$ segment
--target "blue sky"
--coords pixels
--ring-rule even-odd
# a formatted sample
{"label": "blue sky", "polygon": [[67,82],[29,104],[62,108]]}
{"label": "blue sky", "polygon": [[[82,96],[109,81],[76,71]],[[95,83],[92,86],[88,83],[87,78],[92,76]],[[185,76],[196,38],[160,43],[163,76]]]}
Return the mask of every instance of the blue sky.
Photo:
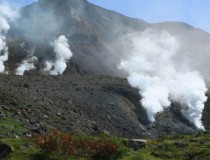
{"label": "blue sky", "polygon": [[[198,28],[200,28],[210,33],[210,0],[87,0],[90,2],[96,4],[105,8],[113,10],[128,16],[133,17],[139,18],[149,22],[173,21],[180,21],[185,22],[194,26]],[[36,0],[6,0],[16,5],[20,5],[28,4]]]}
{"label": "blue sky", "polygon": [[88,0],[91,2],[99,5],[100,6],[114,10],[131,17],[136,17],[145,20],[149,22],[174,21],[180,21],[185,22],[199,28],[201,28],[209,32],[210,34],[210,0]]}

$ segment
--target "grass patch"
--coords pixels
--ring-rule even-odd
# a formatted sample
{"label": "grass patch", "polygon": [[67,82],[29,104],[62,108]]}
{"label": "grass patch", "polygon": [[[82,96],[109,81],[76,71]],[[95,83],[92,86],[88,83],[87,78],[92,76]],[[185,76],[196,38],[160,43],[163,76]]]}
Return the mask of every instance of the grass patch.
{"label": "grass patch", "polygon": [[0,118],[0,134],[5,135],[11,133],[19,134],[20,133],[24,131],[24,128],[20,122],[16,119],[10,117],[6,117],[4,118]]}
{"label": "grass patch", "polygon": [[[4,158],[4,160],[83,160],[83,159],[71,156],[67,157],[59,156],[57,156],[51,153],[45,153],[41,152],[39,148],[38,148],[34,145],[32,140],[30,139],[23,138],[21,139],[11,138],[8,138],[4,139],[0,139],[0,141],[1,141],[5,143],[9,144],[13,146],[14,150],[8,157]],[[84,160],[86,160],[85,158]]]}
{"label": "grass patch", "polygon": [[[130,148],[126,148],[126,139],[120,138],[114,138],[104,135],[93,137],[95,136],[79,135],[73,135],[57,132],[48,134],[37,137],[34,139],[4,139],[0,140],[8,144],[11,144],[14,148],[14,152],[9,155],[5,160],[91,160],[95,159],[100,160],[142,160],[190,160],[194,159],[199,160],[209,160],[210,154],[210,133],[200,133],[195,135],[183,136],[171,136],[166,138],[155,140],[148,140],[147,147],[134,151]],[[118,146],[118,151],[121,155],[116,156],[116,152],[115,147]],[[99,151],[101,157],[96,157],[92,156]],[[104,155],[110,148],[112,152],[108,152],[110,156]]]}
{"label": "grass patch", "polygon": [[135,152],[134,151],[130,151],[127,155],[120,159],[121,160],[163,160],[160,158],[156,157],[152,155],[150,149],[142,149],[144,150],[140,150]]}
{"label": "grass patch", "polygon": [[7,160],[29,160],[29,159],[33,160],[35,156],[39,154],[39,150],[32,145],[31,145],[32,143],[30,139],[19,139],[13,138],[9,138],[7,139],[1,139],[2,142],[9,144],[13,146],[14,150],[9,156],[4,159]]}
{"label": "grass patch", "polygon": [[172,137],[168,139],[163,139],[156,142],[154,144],[152,147],[153,152],[164,159],[174,159],[187,160],[191,159],[202,160],[208,160],[210,156],[210,133],[202,133],[192,136],[188,136]]}
{"label": "grass patch", "polygon": [[210,158],[210,133],[200,133],[195,135],[181,136],[172,136],[165,138],[149,142],[146,148],[141,149],[135,152],[134,151],[128,152],[130,153],[121,160],[190,160],[194,159],[199,160],[209,160]]}

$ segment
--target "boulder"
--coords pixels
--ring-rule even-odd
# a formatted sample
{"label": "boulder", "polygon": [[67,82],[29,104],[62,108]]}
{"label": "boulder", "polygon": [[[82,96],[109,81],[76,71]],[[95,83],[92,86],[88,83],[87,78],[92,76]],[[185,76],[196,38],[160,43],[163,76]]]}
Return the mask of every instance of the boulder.
{"label": "boulder", "polygon": [[14,150],[12,146],[2,142],[0,142],[0,159],[6,157],[8,155]]}
{"label": "boulder", "polygon": [[141,139],[130,139],[127,144],[128,147],[134,149],[135,150],[139,150],[137,149],[143,148],[147,146],[147,140]]}

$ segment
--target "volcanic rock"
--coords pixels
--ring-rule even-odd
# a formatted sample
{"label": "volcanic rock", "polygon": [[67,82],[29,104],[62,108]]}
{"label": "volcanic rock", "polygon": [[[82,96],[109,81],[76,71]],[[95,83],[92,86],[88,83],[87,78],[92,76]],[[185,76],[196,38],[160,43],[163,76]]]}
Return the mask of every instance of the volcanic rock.
{"label": "volcanic rock", "polygon": [[[41,0],[25,7],[20,10],[20,18],[12,24],[7,36],[7,44],[10,52],[9,59],[5,64],[9,75],[1,75],[0,78],[1,85],[0,94],[1,115],[15,118],[19,120],[25,129],[38,134],[45,132],[54,128],[64,131],[74,133],[99,134],[105,131],[113,136],[120,136],[132,138],[141,137],[150,137],[154,138],[163,136],[169,134],[189,134],[198,132],[196,128],[191,124],[182,116],[179,104],[173,104],[162,113],[158,114],[154,123],[148,122],[146,112],[139,102],[141,98],[138,90],[130,87],[125,78],[127,73],[120,71],[117,67],[122,58],[129,53],[130,48],[124,48],[124,44],[131,43],[122,35],[127,35],[131,33],[138,33],[148,28],[153,28],[159,30],[167,30],[171,35],[175,35],[183,44],[180,50],[194,55],[196,60],[200,58],[198,53],[209,54],[210,35],[202,30],[196,29],[184,23],[174,22],[167,22],[151,24],[141,20],[130,18],[94,5],[84,0]],[[43,67],[46,60],[54,61],[56,57],[51,44],[59,35],[64,35],[68,38],[73,55],[69,62],[66,70],[64,74],[60,76],[50,76],[43,72]],[[25,76],[14,76],[15,70],[19,65],[32,51],[38,59],[36,66],[36,70],[26,72]],[[209,106],[210,102],[208,99],[203,115],[203,121],[206,129],[210,129]],[[33,129],[35,123],[45,127],[43,128]],[[209,59],[202,59],[203,64],[209,64]],[[61,117],[58,113],[62,113]]]}
{"label": "volcanic rock", "polygon": [[6,157],[8,155],[14,150],[12,146],[2,142],[0,142],[0,159]]}
{"label": "volcanic rock", "polygon": [[147,140],[141,139],[130,139],[127,144],[128,147],[134,149],[135,150],[139,150],[137,149],[143,148],[147,146]]}

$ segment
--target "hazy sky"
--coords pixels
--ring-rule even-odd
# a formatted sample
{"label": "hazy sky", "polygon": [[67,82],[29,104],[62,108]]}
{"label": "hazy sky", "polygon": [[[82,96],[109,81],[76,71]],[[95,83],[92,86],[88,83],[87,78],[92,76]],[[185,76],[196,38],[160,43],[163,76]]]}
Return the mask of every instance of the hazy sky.
{"label": "hazy sky", "polygon": [[[149,22],[173,21],[180,21],[185,22],[199,28],[201,28],[209,32],[210,34],[210,0],[87,0],[90,2],[98,5],[108,9],[114,10],[128,16],[133,17],[139,18]],[[30,3],[36,0],[5,0],[11,2],[16,5],[22,5]]]}

